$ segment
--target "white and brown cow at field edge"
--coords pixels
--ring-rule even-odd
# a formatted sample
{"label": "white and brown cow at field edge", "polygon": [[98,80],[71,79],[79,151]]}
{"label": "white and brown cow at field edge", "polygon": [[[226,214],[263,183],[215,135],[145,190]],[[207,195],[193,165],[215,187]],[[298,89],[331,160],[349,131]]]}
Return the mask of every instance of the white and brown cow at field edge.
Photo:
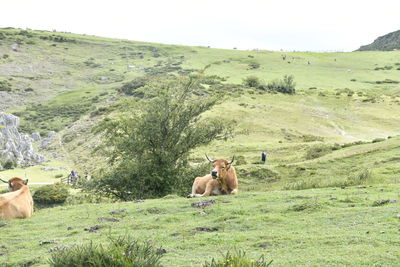
{"label": "white and brown cow at field edge", "polygon": [[9,188],[9,192],[4,194],[0,195],[0,219],[4,219],[8,220],[18,218],[27,218],[32,216],[33,212],[33,202],[31,194],[29,189],[27,185],[28,179],[24,180],[17,177],[13,177],[8,182],[1,179],[0,180],[8,184]]}
{"label": "white and brown cow at field edge", "polygon": [[224,159],[220,159],[212,160],[206,154],[206,158],[213,164],[213,169],[210,174],[200,177],[195,178],[192,188],[192,193],[187,198],[197,197],[201,197],[213,195],[230,194],[238,194],[238,181],[235,168],[231,165],[234,160],[234,156],[230,162]]}

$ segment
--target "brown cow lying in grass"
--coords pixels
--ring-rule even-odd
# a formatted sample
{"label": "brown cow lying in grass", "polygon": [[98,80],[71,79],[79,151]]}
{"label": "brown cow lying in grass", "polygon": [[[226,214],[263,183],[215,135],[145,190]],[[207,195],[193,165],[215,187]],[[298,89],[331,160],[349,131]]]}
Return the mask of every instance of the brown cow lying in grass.
{"label": "brown cow lying in grass", "polygon": [[210,174],[202,177],[196,177],[192,187],[192,193],[187,198],[197,197],[201,197],[213,195],[230,194],[238,194],[238,181],[235,169],[232,165],[234,158],[229,162],[223,158],[214,160],[211,159],[210,160],[206,154],[207,159],[213,164],[213,169]]}
{"label": "brown cow lying in grass", "polygon": [[8,183],[10,192],[0,195],[0,219],[4,219],[8,220],[18,218],[27,218],[32,216],[33,212],[33,202],[31,194],[29,189],[27,185],[28,179],[24,180],[17,177],[13,177],[8,182],[1,179],[0,180],[6,183]]}

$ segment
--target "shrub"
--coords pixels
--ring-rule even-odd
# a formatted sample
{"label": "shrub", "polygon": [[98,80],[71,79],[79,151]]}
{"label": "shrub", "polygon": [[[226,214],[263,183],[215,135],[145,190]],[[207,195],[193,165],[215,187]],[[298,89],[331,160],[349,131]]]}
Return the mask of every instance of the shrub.
{"label": "shrub", "polygon": [[133,95],[139,97],[143,97],[145,93],[136,91],[138,89],[145,86],[148,81],[148,78],[144,77],[140,77],[126,83],[120,88],[117,90],[127,95]]}
{"label": "shrub", "polygon": [[156,267],[161,266],[160,259],[163,255],[149,243],[140,243],[128,237],[120,237],[110,240],[109,246],[105,247],[91,243],[84,245],[56,251],[52,253],[49,263],[51,267],[107,267],[111,266],[126,267],[136,266],[141,267]]}
{"label": "shrub", "polygon": [[16,162],[12,160],[9,160],[5,161],[2,165],[4,169],[15,169],[13,168],[17,167],[17,162]]}
{"label": "shrub", "polygon": [[291,75],[285,75],[282,80],[275,80],[267,84],[266,89],[272,91],[278,92],[286,94],[295,94],[295,86],[294,77]]}
{"label": "shrub", "polygon": [[372,140],[372,143],[381,142],[387,140],[384,138],[376,138]]}
{"label": "shrub", "polygon": [[251,260],[247,258],[244,251],[243,251],[238,250],[235,254],[231,254],[229,251],[224,255],[222,259],[218,260],[212,259],[211,262],[207,262],[202,266],[205,267],[266,267],[271,265],[272,261],[266,261],[263,254],[258,260]]}
{"label": "shrub", "polygon": [[3,80],[4,81],[0,81],[0,91],[10,91],[12,90],[10,82]]}
{"label": "shrub", "polygon": [[259,78],[255,76],[249,76],[243,79],[243,84],[246,86],[255,88],[260,86],[261,84],[261,83]]}
{"label": "shrub", "polygon": [[375,207],[382,206],[386,204],[390,203],[390,200],[386,199],[384,200],[377,200],[372,203],[372,206]]}
{"label": "shrub", "polygon": [[46,185],[38,188],[35,192],[33,196],[33,199],[35,203],[44,204],[59,204],[64,203],[69,195],[69,191],[67,185],[60,183],[56,183],[51,185]]}
{"label": "shrub", "polygon": [[388,79],[386,79],[382,81],[376,81],[376,84],[381,84],[385,83],[394,84],[398,84],[399,82],[394,80]]}

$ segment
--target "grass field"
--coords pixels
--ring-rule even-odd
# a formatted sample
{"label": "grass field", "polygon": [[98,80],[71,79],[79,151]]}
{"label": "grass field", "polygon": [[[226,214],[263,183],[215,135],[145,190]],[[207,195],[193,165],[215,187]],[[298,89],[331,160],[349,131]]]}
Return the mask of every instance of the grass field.
{"label": "grass field", "polygon": [[[295,191],[243,192],[236,196],[213,197],[218,201],[203,210],[190,205],[200,199],[186,199],[173,196],[141,202],[87,204],[41,209],[30,219],[12,221],[1,227],[0,252],[7,252],[0,259],[4,267],[30,263],[36,266],[45,266],[52,247],[65,245],[75,245],[92,241],[105,243],[109,236],[130,235],[139,240],[150,240],[155,246],[164,248],[167,252],[162,259],[164,266],[198,266],[214,257],[218,258],[228,250],[239,248],[245,250],[249,256],[256,259],[262,254],[274,261],[272,266],[396,266],[400,260],[398,249],[400,243],[399,230],[399,184],[372,185],[365,188],[349,187],[344,189],[336,188],[315,189]],[[90,232],[83,230],[98,225],[104,227],[94,232]],[[116,218],[118,222],[102,222],[102,218]],[[205,227],[213,232],[204,232]],[[119,214],[110,215],[113,210]],[[41,245],[45,240],[50,243]]]}

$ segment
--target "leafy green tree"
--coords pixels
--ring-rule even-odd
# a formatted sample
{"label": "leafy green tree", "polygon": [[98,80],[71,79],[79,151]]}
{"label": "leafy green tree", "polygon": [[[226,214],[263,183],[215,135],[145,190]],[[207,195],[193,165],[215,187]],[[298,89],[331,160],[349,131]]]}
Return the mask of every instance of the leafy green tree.
{"label": "leafy green tree", "polygon": [[97,130],[105,135],[103,149],[109,157],[110,168],[103,170],[92,186],[99,192],[125,200],[140,198],[146,198],[157,197],[172,193],[178,193],[183,189],[188,190],[196,172],[188,163],[189,153],[196,147],[209,144],[213,140],[221,138],[227,138],[230,134],[234,122],[229,118],[207,119],[202,115],[218,103],[218,98],[211,96],[196,96],[195,92],[199,85],[193,78],[177,78],[155,83],[151,85],[147,84],[147,90],[148,96],[129,108],[127,114],[118,119],[105,121]]}

